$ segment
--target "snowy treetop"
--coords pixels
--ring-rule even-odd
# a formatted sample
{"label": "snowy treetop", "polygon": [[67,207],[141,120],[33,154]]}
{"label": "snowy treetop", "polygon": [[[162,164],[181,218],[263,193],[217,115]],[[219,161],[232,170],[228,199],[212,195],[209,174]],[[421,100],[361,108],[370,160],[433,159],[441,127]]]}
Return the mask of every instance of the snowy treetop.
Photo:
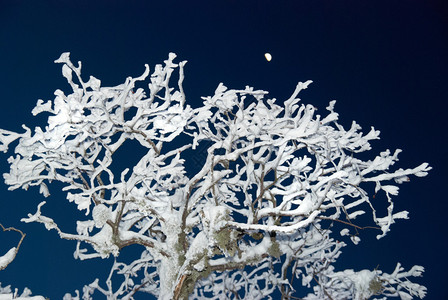
{"label": "snowy treetop", "polygon": [[[234,296],[234,291],[250,299],[269,294],[277,288],[286,296],[295,291],[283,270],[280,274],[274,272],[274,265],[284,270],[293,267],[292,276],[301,279],[304,286],[309,286],[318,277],[319,283],[307,299],[339,299],[351,296],[361,300],[374,294],[368,283],[379,282],[378,290],[407,299],[407,295],[424,296],[424,288],[418,285],[401,284],[402,268],[390,275],[377,271],[334,271],[331,266],[345,245],[343,236],[349,235],[355,244],[359,242],[355,221],[360,215],[370,214],[373,223],[379,230],[377,238],[384,237],[397,219],[407,219],[407,211],[395,211],[392,197],[398,194],[398,184],[409,181],[410,175],[425,176],[431,168],[425,163],[410,169],[394,168],[401,150],[386,150],[368,160],[361,160],[357,154],[371,150],[371,142],[379,138],[379,131],[372,128],[365,134],[355,121],[348,129],[339,124],[334,101],[329,102],[325,115],[319,115],[315,107],[301,102],[297,95],[312,82],[299,82],[291,97],[282,103],[266,98],[267,92],[247,87],[243,90],[229,89],[220,83],[213,96],[204,97],[202,107],[193,108],[186,104],[182,84],[186,62],[174,63],[176,55],[171,53],[163,65],[156,65],[152,73],[147,64],[142,75],[136,78],[128,77],[122,85],[102,88],[100,80],[92,76],[85,82],[81,76],[81,62],[76,66],[71,62],[69,53],[64,53],[54,62],[62,64],[62,73],[72,89],[70,95],[56,89],[54,100],[38,100],[32,114],[49,113],[47,126],[32,130],[24,125],[23,134],[0,129],[0,149],[6,152],[10,144],[16,141],[15,154],[8,159],[11,169],[4,177],[11,190],[36,186],[45,197],[50,195],[48,184],[55,181],[63,184],[67,199],[86,215],[86,219],[77,221],[76,232],[64,233],[52,219],[43,215],[44,200],[35,212],[22,221],[43,223],[48,230],[53,229],[63,238],[77,241],[75,256],[81,259],[97,257],[118,256],[122,248],[134,244],[143,245],[141,258],[130,265],[116,263],[112,269],[124,275],[126,279],[113,296],[132,295],[139,289],[165,299],[191,294],[196,298],[207,297],[218,299]],[[129,140],[136,140],[146,151],[137,164],[118,174],[113,169],[114,153]],[[186,171],[185,163],[204,143],[208,143],[203,163],[193,175]],[[187,137],[190,142],[173,150],[165,150],[164,145]],[[87,296],[95,290],[108,293],[95,282],[84,289]],[[176,89],[169,86],[174,70],[180,70]],[[378,212],[375,208],[375,201],[386,201],[387,212]],[[333,223],[339,223],[344,228],[337,237],[330,230]],[[141,284],[131,279],[138,270],[145,270]],[[423,269],[416,267],[408,275],[418,276]],[[148,90],[135,87],[147,80]],[[372,193],[384,196],[373,199]]]}

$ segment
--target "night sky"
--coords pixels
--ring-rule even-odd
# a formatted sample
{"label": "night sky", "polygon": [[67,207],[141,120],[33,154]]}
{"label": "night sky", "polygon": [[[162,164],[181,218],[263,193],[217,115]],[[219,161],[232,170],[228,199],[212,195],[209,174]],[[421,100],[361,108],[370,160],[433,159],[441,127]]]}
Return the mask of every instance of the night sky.
{"label": "night sky", "polygon": [[[102,80],[103,87],[122,84],[127,76],[140,76],[147,62],[152,68],[174,52],[178,55],[177,61],[187,60],[184,85],[188,104],[196,108],[203,102],[199,97],[212,95],[220,82],[231,88],[241,89],[247,85],[270,92],[269,96],[284,101],[293,91],[298,81],[314,80],[313,84],[299,95],[303,102],[313,104],[323,115],[330,100],[337,99],[336,109],[342,124],[348,126],[355,119],[367,132],[372,126],[381,131],[381,140],[374,142],[369,158],[386,149],[403,149],[397,168],[410,168],[426,161],[434,168],[426,178],[411,178],[411,182],[400,186],[400,195],[395,198],[396,210],[409,210],[411,219],[398,222],[384,239],[377,241],[375,231],[362,231],[362,243],[357,246],[350,245],[342,256],[338,267],[358,270],[379,268],[390,274],[398,261],[408,270],[414,263],[426,267],[425,277],[415,280],[428,287],[428,299],[447,299],[448,241],[447,157],[448,65],[448,6],[446,1],[381,1],[233,1],[38,1],[0,0],[0,128],[22,132],[21,125],[45,127],[46,115],[32,117],[31,111],[38,99],[54,99],[53,92],[57,89],[72,92],[61,74],[61,66],[52,63],[63,52],[70,51],[73,62],[82,61],[84,78],[92,75]],[[67,292],[73,292],[97,278],[104,280],[107,276],[112,260],[77,261],[73,259],[74,241],[60,240],[55,231],[48,232],[42,225],[21,223],[20,219],[30,213],[43,199],[36,188],[9,192],[5,183],[0,183],[0,224],[18,227],[27,234],[16,260],[0,273],[0,282],[21,289],[28,287],[35,293],[59,300]],[[50,185],[51,196],[43,212],[59,222],[63,230],[74,232],[76,216],[75,206],[66,200],[57,185]],[[0,250],[2,254],[19,240],[19,234],[0,232]],[[0,155],[0,172],[7,172],[10,153]],[[119,164],[132,167],[136,160],[124,155]],[[132,258],[140,249],[129,249],[124,254]],[[270,52],[274,58],[268,63],[264,57],[264,52]]]}

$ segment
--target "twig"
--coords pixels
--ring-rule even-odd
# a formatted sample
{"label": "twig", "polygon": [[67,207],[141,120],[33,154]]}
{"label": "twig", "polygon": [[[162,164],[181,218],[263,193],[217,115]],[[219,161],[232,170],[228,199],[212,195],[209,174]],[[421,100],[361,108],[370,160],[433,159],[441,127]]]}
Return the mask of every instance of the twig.
{"label": "twig", "polygon": [[348,225],[349,225],[361,230],[368,229],[376,229],[381,230],[381,228],[380,227],[370,226],[366,226],[362,227],[349,222],[337,219],[333,219],[328,217],[317,216],[316,218],[324,220],[329,220],[342,223]]}

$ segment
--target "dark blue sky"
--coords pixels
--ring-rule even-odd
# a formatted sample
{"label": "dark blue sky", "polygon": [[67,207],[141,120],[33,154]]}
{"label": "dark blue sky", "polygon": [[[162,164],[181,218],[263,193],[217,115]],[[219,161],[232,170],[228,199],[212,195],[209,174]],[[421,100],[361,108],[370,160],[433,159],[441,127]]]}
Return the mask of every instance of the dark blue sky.
{"label": "dark blue sky", "polygon": [[[426,178],[413,178],[410,183],[401,186],[400,195],[395,199],[397,210],[409,210],[411,219],[394,225],[386,238],[376,242],[374,232],[364,232],[364,241],[341,257],[341,266],[357,269],[374,268],[378,265],[386,272],[391,272],[398,260],[408,269],[414,264],[425,265],[426,271],[420,282],[428,287],[428,299],[447,299],[446,280],[448,246],[446,220],[448,209],[446,194],[448,164],[446,113],[448,96],[448,5],[442,1],[297,1],[129,1],[10,1],[0,0],[0,128],[17,131],[24,122],[29,126],[44,125],[44,117],[32,118],[31,111],[38,99],[53,99],[53,91],[58,88],[68,92],[70,88],[61,75],[60,66],[52,63],[62,52],[70,51],[73,61],[83,61],[83,74],[98,77],[104,85],[121,84],[128,75],[137,76],[143,72],[145,62],[152,67],[166,59],[169,52],[176,52],[180,60],[188,60],[184,87],[189,105],[196,107],[201,103],[200,96],[211,95],[220,81],[230,88],[242,88],[246,85],[269,91],[271,96],[283,101],[292,93],[297,82],[310,79],[315,82],[300,95],[304,102],[315,105],[322,113],[330,100],[338,100],[336,108],[344,125],[356,120],[367,131],[371,125],[382,132],[381,140],[375,143],[371,156],[386,149],[404,149],[398,167],[413,167],[426,160],[434,168]],[[17,259],[5,270],[0,272],[0,282],[13,285],[21,290],[27,285],[34,293],[60,300],[65,292],[73,292],[97,277],[104,278],[111,262],[98,260],[80,262],[73,259],[74,242],[60,240],[55,232],[48,232],[38,224],[22,224],[18,220],[34,210],[43,197],[35,190],[10,192],[0,184],[0,223],[22,229],[27,235]],[[48,214],[61,222],[66,231],[74,231],[73,216],[65,214],[75,209],[57,192],[58,186],[49,186],[53,196],[49,199]],[[19,236],[0,232],[0,251],[11,247]],[[7,172],[9,155],[0,154],[0,172]],[[268,63],[262,56],[269,51],[274,59]]]}

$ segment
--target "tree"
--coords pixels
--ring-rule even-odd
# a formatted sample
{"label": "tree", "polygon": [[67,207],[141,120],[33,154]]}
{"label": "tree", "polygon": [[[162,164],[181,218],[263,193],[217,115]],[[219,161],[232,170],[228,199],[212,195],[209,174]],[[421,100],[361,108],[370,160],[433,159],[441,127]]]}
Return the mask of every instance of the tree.
{"label": "tree", "polygon": [[[238,298],[257,299],[279,291],[284,299],[293,299],[301,292],[299,285],[308,287],[306,299],[366,299],[374,295],[393,296],[409,299],[413,296],[424,297],[426,288],[409,281],[408,277],[421,275],[424,267],[416,266],[405,272],[400,263],[390,275],[379,270],[336,271],[333,265],[349,239],[357,245],[362,227],[353,222],[362,215],[370,212],[373,226],[379,230],[378,239],[384,237],[397,219],[407,219],[407,211],[395,212],[392,197],[398,194],[397,184],[409,181],[409,175],[424,176],[431,169],[426,162],[415,168],[392,170],[400,150],[382,152],[371,160],[360,159],[360,153],[371,150],[370,141],[379,139],[379,131],[372,129],[365,135],[354,121],[348,130],[339,124],[334,101],[330,102],[326,116],[317,115],[315,106],[301,104],[297,95],[312,82],[299,83],[291,97],[279,106],[274,99],[265,99],[266,92],[247,87],[243,90],[230,90],[220,83],[213,96],[203,98],[203,107],[193,108],[186,104],[183,85],[185,61],[175,64],[172,52],[163,65],[157,65],[150,77],[148,93],[138,86],[151,74],[148,64],[142,75],[136,78],[128,77],[123,85],[101,88],[101,81],[91,76],[87,82],[81,78],[81,62],[76,67],[65,52],[54,62],[62,64],[62,73],[74,91],[68,95],[56,89],[54,101],[38,101],[32,114],[49,113],[47,126],[33,131],[24,125],[25,133],[0,130],[1,149],[6,152],[9,144],[16,141],[15,156],[9,157],[10,171],[3,177],[11,190],[36,186],[46,198],[49,194],[48,183],[55,181],[63,184],[67,197],[87,218],[76,222],[76,233],[63,232],[53,219],[43,215],[44,201],[39,204],[36,212],[21,221],[42,223],[48,230],[55,230],[61,238],[77,241],[74,256],[82,260],[98,257],[119,256],[121,249],[131,245],[141,245],[141,257],[129,264],[115,261],[105,285],[97,280],[83,288],[83,299],[88,299],[95,293],[102,293],[110,299],[131,299],[136,292],[152,294],[160,299]],[[118,174],[113,168],[114,153],[129,140],[135,140],[147,150],[136,165]],[[204,156],[199,169],[191,175],[185,165],[201,147]],[[383,216],[373,206],[384,199],[388,210]],[[178,88],[170,88],[169,81],[178,68]],[[165,149],[180,139],[187,140],[181,147]],[[119,286],[113,286],[112,276],[122,276]],[[79,299],[80,293],[67,294],[64,299]]]}

